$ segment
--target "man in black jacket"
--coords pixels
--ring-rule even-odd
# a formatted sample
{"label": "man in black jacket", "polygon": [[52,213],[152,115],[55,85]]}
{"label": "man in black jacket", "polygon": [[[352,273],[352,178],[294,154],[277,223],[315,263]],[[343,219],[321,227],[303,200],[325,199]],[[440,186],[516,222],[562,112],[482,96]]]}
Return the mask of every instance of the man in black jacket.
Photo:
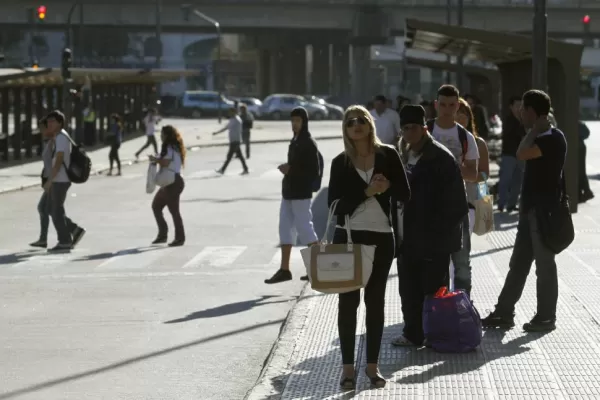
{"label": "man in black jacket", "polygon": [[397,221],[399,246],[398,259],[399,288],[405,325],[403,335],[391,342],[397,346],[422,346],[424,339],[422,320],[423,304],[426,296],[434,294],[439,288],[447,285],[449,275],[450,255],[462,248],[462,221],[468,213],[468,206],[461,171],[453,155],[442,145],[435,141],[427,131],[424,107],[417,105],[405,105],[401,111],[402,137],[400,144],[401,156],[404,162],[411,191],[411,198],[407,203],[398,207]]}
{"label": "man in black jacket", "polygon": [[[319,161],[317,145],[308,130],[308,113],[303,107],[297,107],[291,113],[292,128],[294,135],[288,149],[287,163],[280,165],[278,168],[284,176],[282,183],[282,200],[280,210],[279,232],[280,236],[281,258],[280,268],[271,278],[264,280],[267,285],[287,281],[293,279],[290,270],[290,259],[292,248],[295,242],[294,232],[296,232],[302,244],[311,245],[318,241],[312,221],[311,203],[315,180],[319,177]],[[301,280],[307,280],[307,276],[303,276]]]}
{"label": "man in black jacket", "polygon": [[510,100],[510,110],[507,116],[503,119],[502,142],[502,155],[500,167],[498,209],[503,212],[505,208],[509,212],[516,210],[522,183],[524,168],[524,162],[517,160],[516,154],[518,146],[525,135],[525,130],[520,120],[521,97],[517,96],[513,96]]}

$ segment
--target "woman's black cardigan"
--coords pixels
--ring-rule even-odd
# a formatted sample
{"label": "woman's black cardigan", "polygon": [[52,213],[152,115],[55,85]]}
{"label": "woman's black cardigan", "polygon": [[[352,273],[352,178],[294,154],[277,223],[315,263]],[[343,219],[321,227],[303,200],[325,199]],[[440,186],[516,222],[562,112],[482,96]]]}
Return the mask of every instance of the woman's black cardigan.
{"label": "woman's black cardigan", "polygon": [[[358,173],[346,154],[342,152],[332,160],[328,193],[328,206],[330,207],[335,200],[339,200],[336,207],[337,225],[345,226],[345,215],[351,216],[359,206],[368,198],[365,192],[368,185]],[[390,182],[390,187],[386,192],[373,196],[377,200],[388,217],[392,227],[395,217],[392,213],[396,214],[396,202],[406,203],[410,198],[410,190],[404,167],[399,154],[395,148],[387,145],[382,145],[376,149],[373,176],[380,174],[384,175]]]}

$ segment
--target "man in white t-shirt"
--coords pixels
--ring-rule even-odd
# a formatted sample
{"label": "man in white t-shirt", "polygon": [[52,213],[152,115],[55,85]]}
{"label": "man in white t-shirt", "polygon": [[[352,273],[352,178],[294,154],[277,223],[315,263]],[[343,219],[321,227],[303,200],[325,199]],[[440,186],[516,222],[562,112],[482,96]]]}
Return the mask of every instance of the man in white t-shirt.
{"label": "man in white t-shirt", "polygon": [[[455,117],[459,107],[459,99],[460,95],[458,89],[452,85],[442,85],[438,90],[437,94],[436,107],[438,115],[433,124],[429,123],[430,132],[434,139],[444,145],[452,153],[459,164],[463,179],[472,182],[477,181],[479,152],[474,136],[463,127],[455,123]],[[469,295],[471,290],[471,274],[470,253],[471,247],[469,229],[469,217],[467,213],[463,222],[463,248],[451,256],[455,277],[454,282],[455,288],[465,290]]]}
{"label": "man in white t-shirt", "polygon": [[400,117],[396,111],[388,107],[386,98],[382,95],[379,95],[374,98],[374,109],[370,111],[375,123],[377,137],[385,144],[391,145],[397,147],[400,135],[401,128],[400,127]]}
{"label": "man in white t-shirt", "polygon": [[58,244],[47,251],[51,252],[68,252],[80,241],[85,233],[85,230],[77,225],[66,216],[64,206],[68,190],[71,186],[71,182],[67,173],[67,169],[70,164],[72,140],[64,129],[65,117],[60,111],[56,110],[51,112],[46,116],[47,134],[51,138],[48,145],[51,146],[52,154],[51,170],[46,175],[47,179],[44,185],[44,191],[49,194],[50,214],[58,236]]}
{"label": "man in white t-shirt", "polygon": [[149,109],[147,114],[144,120],[145,130],[147,141],[135,154],[136,160],[142,152],[152,144],[154,150],[154,154],[158,154],[158,148],[155,136],[155,130],[157,125],[160,121],[160,117],[159,117],[156,109]]}

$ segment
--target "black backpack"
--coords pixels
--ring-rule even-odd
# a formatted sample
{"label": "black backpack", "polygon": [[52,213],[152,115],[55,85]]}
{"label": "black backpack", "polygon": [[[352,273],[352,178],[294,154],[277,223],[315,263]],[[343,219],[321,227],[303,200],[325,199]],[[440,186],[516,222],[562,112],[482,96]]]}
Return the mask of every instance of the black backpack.
{"label": "black backpack", "polygon": [[324,169],[324,159],[320,151],[317,148],[318,166],[318,175],[313,182],[313,186],[312,188],[313,192],[318,192],[320,189],[322,184],[322,180]]}
{"label": "black backpack", "polygon": [[68,177],[71,183],[79,184],[84,183],[88,180],[91,170],[92,164],[91,160],[83,148],[72,140],[69,135],[65,135],[72,144],[70,159],[70,163],[68,167],[63,163]]}
{"label": "black backpack", "polygon": [[[464,127],[459,124],[456,124],[458,132],[459,140],[461,144],[462,148],[462,161],[464,161],[468,150],[468,146],[467,131]],[[434,125],[435,123],[435,119],[427,120],[427,127],[430,134],[433,134]]]}

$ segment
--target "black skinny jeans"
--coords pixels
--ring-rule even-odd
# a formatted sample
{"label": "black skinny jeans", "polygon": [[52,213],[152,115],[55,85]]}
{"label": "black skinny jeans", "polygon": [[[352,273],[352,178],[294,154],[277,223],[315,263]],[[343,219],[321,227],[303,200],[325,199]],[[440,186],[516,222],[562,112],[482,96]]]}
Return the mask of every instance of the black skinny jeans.
{"label": "black skinny jeans", "polygon": [[221,168],[220,171],[224,173],[228,166],[234,155],[239,158],[244,170],[244,171],[248,171],[248,168],[241,150],[241,146],[240,142],[230,142],[225,162]]}
{"label": "black skinny jeans", "polygon": [[579,193],[587,193],[591,191],[589,184],[586,167],[586,163],[587,147],[584,141],[580,139],[579,144],[578,164],[579,186]]}
{"label": "black skinny jeans", "polygon": [[115,144],[111,145],[110,151],[109,154],[109,160],[110,170],[111,172],[113,168],[113,164],[116,162],[118,170],[119,171],[121,171],[121,164],[119,154],[118,152],[120,147],[120,142],[119,144]]}
{"label": "black skinny jeans", "polygon": [[[395,249],[395,241],[392,233],[384,233],[365,231],[352,231],[352,239],[355,244],[376,245],[372,274],[365,289],[364,298],[366,310],[366,358],[368,364],[376,364],[378,361],[384,327],[385,294],[389,271],[393,260]],[[338,327],[343,364],[354,364],[355,358],[354,354],[357,322],[357,312],[360,302],[360,290],[339,294]],[[333,243],[347,243],[347,235],[345,229],[338,229],[334,232]]]}
{"label": "black skinny jeans", "polygon": [[435,294],[439,288],[448,284],[449,272],[450,254],[432,254],[428,257],[407,255],[398,256],[397,262],[399,286],[404,322],[403,336],[408,340],[414,344],[420,346],[424,342],[423,322],[422,317],[424,300],[426,296]]}
{"label": "black skinny jeans", "polygon": [[145,144],[138,150],[135,155],[137,157],[147,148],[151,145],[152,145],[154,150],[154,154],[157,154],[158,152],[157,142],[155,136],[153,135],[147,135],[147,140]]}
{"label": "black skinny jeans", "polygon": [[170,185],[160,188],[153,199],[152,208],[158,227],[158,238],[166,238],[168,234],[168,226],[163,214],[163,209],[166,206],[172,216],[175,230],[175,240],[185,240],[185,233],[181,215],[180,212],[180,198],[185,186],[183,179],[180,174],[175,174],[175,181]]}

